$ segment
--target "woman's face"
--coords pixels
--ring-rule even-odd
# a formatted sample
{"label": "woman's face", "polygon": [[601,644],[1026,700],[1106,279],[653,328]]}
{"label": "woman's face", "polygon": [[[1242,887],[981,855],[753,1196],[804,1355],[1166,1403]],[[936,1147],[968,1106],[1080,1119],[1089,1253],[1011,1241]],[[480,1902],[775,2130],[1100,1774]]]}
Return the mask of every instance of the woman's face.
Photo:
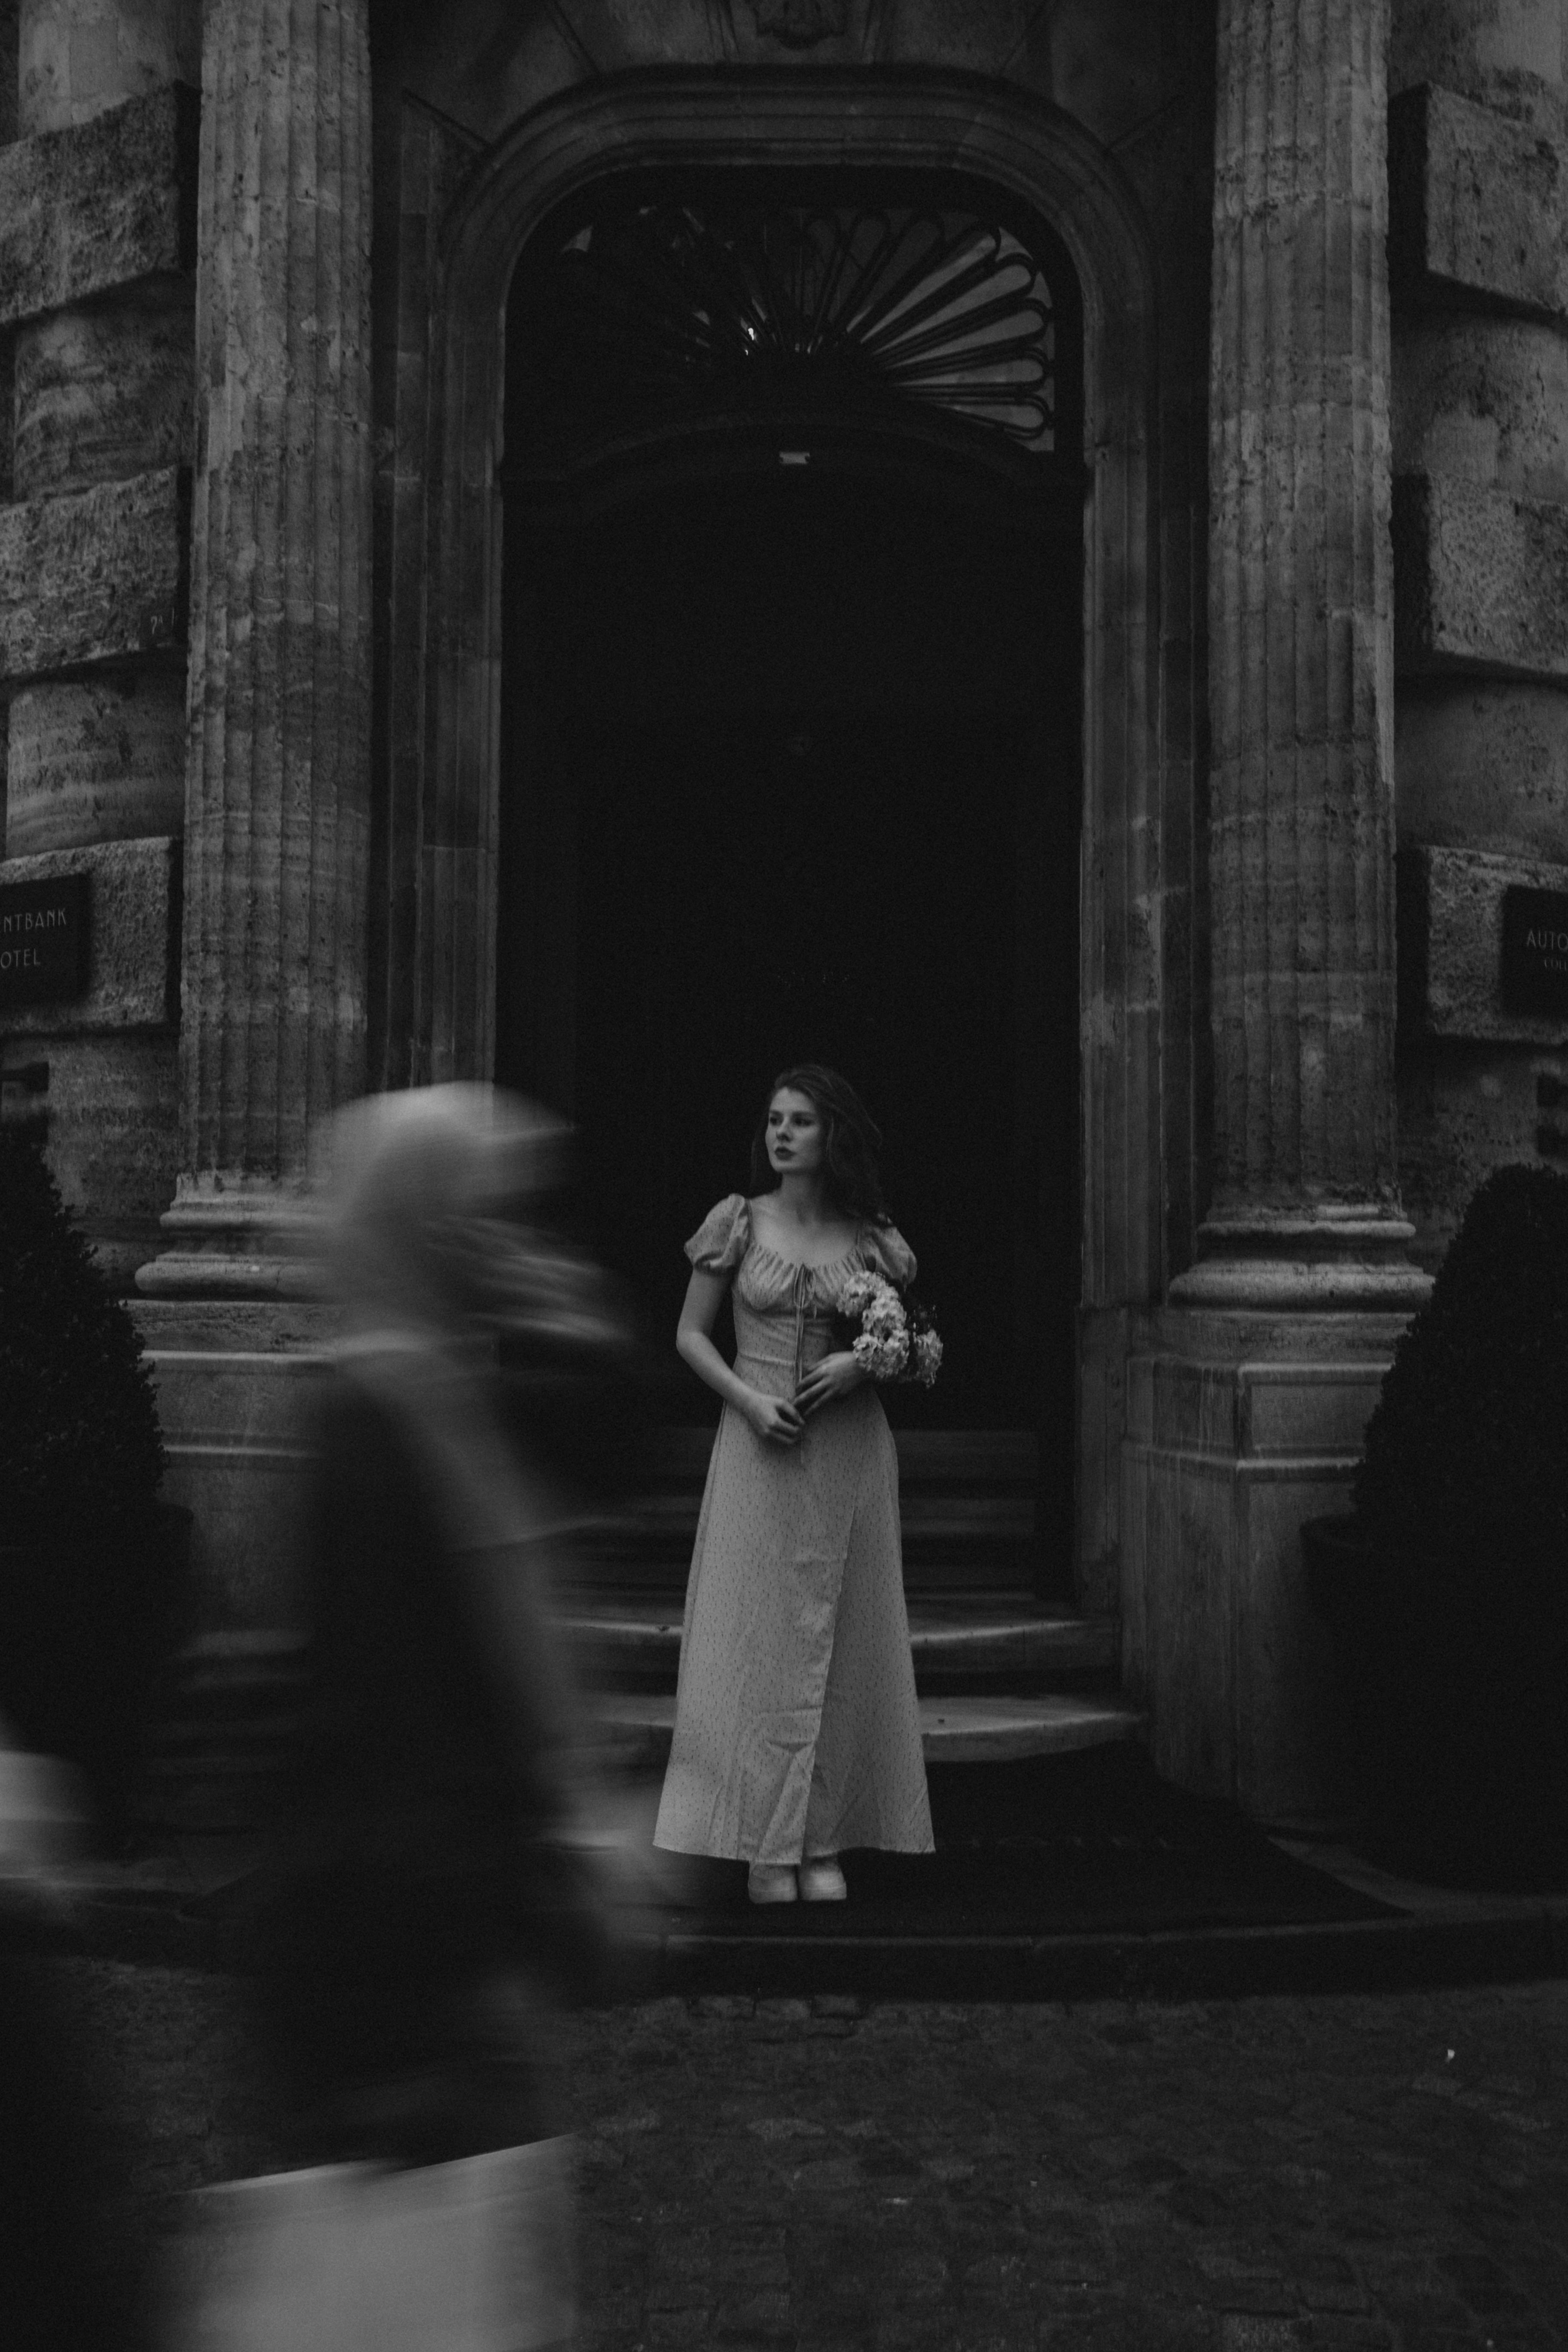
{"label": "woman's face", "polygon": [[819,1172],[824,1165],[826,1133],[822,1116],[812,1098],[797,1089],[783,1088],[773,1097],[767,1111],[766,1139],[770,1165],[781,1176],[787,1173],[808,1174]]}

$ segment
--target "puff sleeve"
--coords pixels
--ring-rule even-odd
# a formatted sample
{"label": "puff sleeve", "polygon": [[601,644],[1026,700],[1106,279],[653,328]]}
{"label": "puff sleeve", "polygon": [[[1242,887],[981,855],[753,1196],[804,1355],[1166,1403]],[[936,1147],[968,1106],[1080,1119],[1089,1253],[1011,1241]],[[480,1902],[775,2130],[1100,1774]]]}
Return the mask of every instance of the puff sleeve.
{"label": "puff sleeve", "polygon": [[864,1227],[860,1245],[861,1254],[870,1269],[900,1286],[913,1281],[917,1269],[917,1261],[914,1254],[896,1227],[889,1224],[884,1226],[869,1225]]}
{"label": "puff sleeve", "polygon": [[738,1192],[727,1196],[710,1211],[698,1230],[685,1244],[686,1255],[695,1266],[706,1272],[729,1272],[738,1265],[751,1242],[749,1208],[745,1196]]}

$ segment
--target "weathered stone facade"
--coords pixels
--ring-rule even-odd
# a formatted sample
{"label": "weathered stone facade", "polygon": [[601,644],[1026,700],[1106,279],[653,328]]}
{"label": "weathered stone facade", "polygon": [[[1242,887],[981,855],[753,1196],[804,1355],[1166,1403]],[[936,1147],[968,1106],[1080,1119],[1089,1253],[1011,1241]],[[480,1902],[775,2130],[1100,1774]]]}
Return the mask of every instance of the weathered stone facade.
{"label": "weathered stone facade", "polygon": [[1476,1184],[1496,1165],[1568,1151],[1552,1110],[1568,1073],[1560,1029],[1504,1009],[1499,984],[1502,892],[1510,882],[1568,888],[1568,289],[1563,260],[1568,203],[1568,105],[1560,8],[1459,5],[1395,5],[1390,69],[1398,802],[1402,920],[1401,1184],[1428,1262],[1436,1260]]}
{"label": "weathered stone facade", "polygon": [[[199,48],[195,0],[120,9],[87,0],[58,6],[24,0],[16,14],[16,138],[0,154],[0,326],[9,336],[15,395],[9,505],[0,511],[0,673],[9,701],[5,858],[8,877],[45,874],[50,858],[89,874],[104,908],[141,896],[135,916],[106,931],[100,960],[133,937],[142,970],[128,988],[97,971],[87,996],[47,1025],[7,1014],[0,1027],[27,1040],[27,1080],[16,1108],[47,1119],[51,1154],[110,1272],[125,1282],[153,1248],[173,1179],[177,1009],[166,986],[178,898],[167,879],[183,827],[184,726],[194,303],[195,94],[186,79]],[[150,853],[127,866],[105,846],[133,843]]]}
{"label": "weathered stone facade", "polygon": [[1498,980],[1501,894],[1511,881],[1568,888],[1568,123],[1563,0],[984,0],[495,5],[492,0],[19,0],[0,26],[0,357],[14,393],[0,509],[0,688],[9,709],[5,877],[89,871],[98,908],[89,989],[75,1005],[2,1016],[8,1115],[47,1119],[52,1157],[115,1272],[139,1282],[183,1490],[198,1504],[215,1612],[262,1622],[290,1606],[279,1577],[299,1445],[290,1406],[322,1331],[286,1241],[316,1117],[363,1087],[488,1072],[496,1048],[501,775],[503,318],[513,267],[552,205],[612,172],[769,161],[781,168],[967,174],[1032,207],[1069,255],[1082,299],[1084,528],[1077,1591],[1122,1618],[1125,1677],[1147,1699],[1162,1769],[1279,1819],[1333,1810],[1337,1741],[1295,1531],[1343,1494],[1386,1356],[1478,1178],[1503,1160],[1563,1152],[1568,1037],[1503,1008]]}

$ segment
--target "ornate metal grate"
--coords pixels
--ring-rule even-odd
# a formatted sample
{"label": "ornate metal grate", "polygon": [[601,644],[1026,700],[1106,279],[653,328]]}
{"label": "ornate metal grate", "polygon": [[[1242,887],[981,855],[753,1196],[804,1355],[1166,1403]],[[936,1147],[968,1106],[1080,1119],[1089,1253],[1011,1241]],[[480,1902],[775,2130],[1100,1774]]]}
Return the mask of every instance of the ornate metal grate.
{"label": "ornate metal grate", "polygon": [[908,206],[826,208],[651,200],[601,213],[547,250],[530,274],[529,300],[511,357],[519,422],[534,461],[688,415],[823,412],[868,417],[916,407],[1043,459],[1057,454],[1058,311],[1041,263],[1010,228],[972,212]]}

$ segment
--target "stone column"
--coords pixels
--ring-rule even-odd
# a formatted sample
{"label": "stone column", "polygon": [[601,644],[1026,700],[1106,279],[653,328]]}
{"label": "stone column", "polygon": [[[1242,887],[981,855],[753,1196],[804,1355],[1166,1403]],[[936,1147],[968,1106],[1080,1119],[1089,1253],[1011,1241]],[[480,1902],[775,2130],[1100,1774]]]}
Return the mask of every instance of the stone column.
{"label": "stone column", "polygon": [[179,1245],[140,1275],[153,1295],[265,1295],[290,1285],[286,1258],[268,1253],[265,1238],[299,1196],[311,1122],[363,1087],[371,660],[369,282],[371,169],[367,0],[208,0],[205,25],[197,307],[197,448],[194,504],[181,1085],[182,1174],[166,1225]]}
{"label": "stone column", "polygon": [[1412,1231],[1396,1208],[1394,1076],[1393,704],[1385,73],[1388,0],[1220,0],[1218,30],[1210,380],[1210,698],[1213,740],[1210,866],[1215,1055],[1215,1193],[1195,1266],[1172,1286],[1175,1298],[1225,1307],[1413,1304],[1423,1286],[1402,1259]]}
{"label": "stone column", "polygon": [[1342,1709],[1326,1633],[1305,1587],[1300,1523],[1343,1507],[1380,1381],[1408,1313],[1426,1293],[1395,1189],[1393,671],[1385,64],[1388,0],[1219,0],[1210,362],[1210,929],[1215,1063],[1215,1189],[1197,1257],[1135,1343],[1129,1367],[1121,1512],[1123,1685],[1148,1707],[1152,1761],[1164,1778],[1230,1798],[1256,1818],[1296,1825],[1340,1821],[1349,1795]]}

